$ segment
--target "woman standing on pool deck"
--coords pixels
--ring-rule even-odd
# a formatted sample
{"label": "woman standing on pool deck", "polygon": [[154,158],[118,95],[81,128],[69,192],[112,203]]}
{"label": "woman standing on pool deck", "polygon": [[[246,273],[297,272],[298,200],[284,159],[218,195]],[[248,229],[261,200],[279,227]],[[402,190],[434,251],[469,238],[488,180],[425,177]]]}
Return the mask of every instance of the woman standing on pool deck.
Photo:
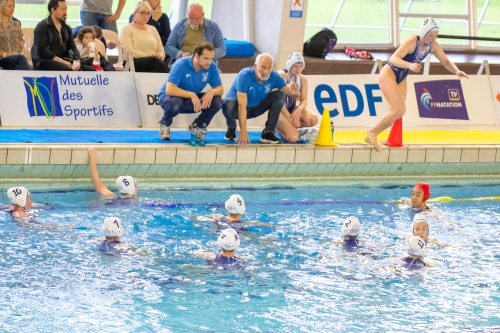
{"label": "woman standing on pool deck", "polygon": [[420,36],[411,36],[406,39],[390,58],[388,63],[382,68],[379,78],[379,85],[382,92],[389,104],[389,111],[379,121],[376,125],[367,132],[366,142],[372,144],[377,151],[381,151],[377,137],[380,133],[391,125],[396,120],[400,118],[405,114],[406,108],[405,103],[407,88],[407,84],[406,77],[410,70],[416,73],[420,73],[421,65],[417,63],[421,61],[430,53],[433,53],[443,66],[451,72],[456,74],[459,78],[464,77],[468,78],[467,74],[459,70],[455,64],[447,58],[441,47],[436,41],[438,34],[439,27],[433,18],[429,16],[422,24]]}

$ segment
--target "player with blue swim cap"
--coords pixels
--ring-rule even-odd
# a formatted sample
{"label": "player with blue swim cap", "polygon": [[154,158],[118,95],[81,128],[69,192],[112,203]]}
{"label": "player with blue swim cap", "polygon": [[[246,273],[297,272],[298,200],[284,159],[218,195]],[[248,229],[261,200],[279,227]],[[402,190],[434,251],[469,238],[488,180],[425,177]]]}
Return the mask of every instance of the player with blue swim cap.
{"label": "player with blue swim cap", "polygon": [[406,110],[405,102],[407,90],[407,83],[406,78],[410,70],[411,72],[419,73],[421,69],[419,62],[423,61],[428,54],[434,54],[444,67],[461,78],[462,77],[468,78],[467,74],[459,70],[455,64],[450,60],[446,56],[436,39],[438,35],[439,27],[433,18],[429,17],[423,21],[420,32],[420,36],[413,35],[405,39],[400,46],[390,58],[388,63],[381,69],[379,77],[379,85],[385,98],[389,103],[389,110],[379,121],[374,127],[367,131],[366,142],[373,145],[377,151],[381,151],[377,136],[394,122],[405,114]]}
{"label": "player with blue swim cap", "polygon": [[[97,192],[107,197],[112,198],[118,197],[111,191],[107,188],[99,177],[97,166],[96,158],[97,150],[95,147],[88,147],[89,157],[89,164],[91,179],[95,188]],[[134,177],[130,176],[121,176],[116,179],[116,184],[117,188],[120,193],[120,198],[127,199],[136,198],[138,193],[138,183]]]}

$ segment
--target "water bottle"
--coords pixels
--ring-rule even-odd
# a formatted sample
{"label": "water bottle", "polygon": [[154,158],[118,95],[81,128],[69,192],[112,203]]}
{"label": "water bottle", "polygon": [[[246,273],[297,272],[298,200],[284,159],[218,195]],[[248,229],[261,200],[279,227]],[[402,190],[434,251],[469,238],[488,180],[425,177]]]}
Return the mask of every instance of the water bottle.
{"label": "water bottle", "polygon": [[206,145],[206,141],[207,129],[205,122],[201,130],[201,136],[200,138],[199,145],[204,147]]}
{"label": "water bottle", "polygon": [[334,124],[332,120],[330,123],[331,129],[332,141],[333,143],[334,137]]}
{"label": "water bottle", "polygon": [[197,128],[196,124],[193,124],[191,128],[191,134],[190,141],[189,145],[194,147],[196,146],[197,136]]}

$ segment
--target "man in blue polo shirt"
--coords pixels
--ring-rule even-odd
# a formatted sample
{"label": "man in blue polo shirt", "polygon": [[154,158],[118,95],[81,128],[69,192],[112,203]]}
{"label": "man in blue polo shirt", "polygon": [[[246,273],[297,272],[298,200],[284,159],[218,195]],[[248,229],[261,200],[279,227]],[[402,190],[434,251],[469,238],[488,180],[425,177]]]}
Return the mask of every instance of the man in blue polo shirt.
{"label": "man in blue polo shirt", "polygon": [[[280,144],[281,142],[274,134],[275,128],[279,118],[280,113],[285,103],[285,94],[294,97],[299,97],[299,91],[298,86],[294,83],[288,86],[285,81],[276,71],[272,70],[273,64],[273,57],[268,53],[263,53],[256,57],[254,66],[245,68],[239,72],[228,93],[224,102],[223,113],[226,118],[228,128],[225,137],[228,140],[236,140],[237,143],[245,145],[250,142],[246,124],[246,120],[260,116],[269,110],[267,122],[261,136],[260,141],[266,143]],[[240,131],[236,138],[236,119],[239,119]]]}
{"label": "man in blue polo shirt", "polygon": [[[170,72],[168,79],[163,85],[158,95],[160,101],[160,105],[164,111],[164,115],[160,122],[160,138],[164,140],[171,140],[170,129],[174,117],[180,113],[201,113],[188,128],[189,132],[195,124],[198,129],[198,138],[200,135],[201,129],[204,123],[208,126],[215,114],[222,108],[223,102],[221,97],[223,93],[223,88],[221,79],[216,65],[213,61],[214,57],[214,47],[211,43],[203,41],[196,44],[194,54],[176,61]],[[208,83],[213,88],[204,93],[201,92]]]}

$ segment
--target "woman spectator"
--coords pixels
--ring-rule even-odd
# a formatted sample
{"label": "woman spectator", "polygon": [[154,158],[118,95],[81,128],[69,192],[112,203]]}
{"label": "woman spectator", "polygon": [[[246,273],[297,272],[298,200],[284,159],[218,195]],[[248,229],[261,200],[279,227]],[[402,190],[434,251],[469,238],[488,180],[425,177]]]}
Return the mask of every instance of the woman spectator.
{"label": "woman spectator", "polygon": [[152,72],[167,73],[169,70],[168,66],[163,62],[165,55],[162,42],[156,28],[147,24],[151,16],[152,9],[148,2],[142,0],[134,7],[134,21],[123,28],[120,35],[120,41],[126,55],[133,57],[136,72]]}
{"label": "woman spectator", "polygon": [[12,19],[15,7],[15,0],[0,0],[0,13],[1,17],[0,32],[0,67],[9,70],[32,70],[26,58],[23,54],[24,48],[24,43],[22,30],[19,22]]}

